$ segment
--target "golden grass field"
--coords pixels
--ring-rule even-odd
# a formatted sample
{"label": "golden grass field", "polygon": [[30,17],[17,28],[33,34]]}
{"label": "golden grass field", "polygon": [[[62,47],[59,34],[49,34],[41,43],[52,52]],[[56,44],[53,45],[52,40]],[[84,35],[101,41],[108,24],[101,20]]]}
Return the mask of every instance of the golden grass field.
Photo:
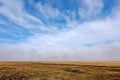
{"label": "golden grass field", "polygon": [[120,62],[88,62],[82,61],[84,62],[74,61],[60,61],[56,62],[52,61],[46,62],[42,61],[44,62],[0,62],[0,80],[120,80]]}

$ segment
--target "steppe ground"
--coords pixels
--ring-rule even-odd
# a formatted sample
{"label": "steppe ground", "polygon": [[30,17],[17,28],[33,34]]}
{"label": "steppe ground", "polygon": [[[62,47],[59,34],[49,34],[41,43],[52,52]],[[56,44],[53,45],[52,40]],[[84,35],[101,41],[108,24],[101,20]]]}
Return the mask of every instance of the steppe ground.
{"label": "steppe ground", "polygon": [[82,61],[84,62],[76,61],[57,61],[59,62],[51,61],[47,62],[43,61],[44,62],[0,62],[0,80],[120,80],[120,62],[105,62],[107,61],[99,62],[99,61],[94,62],[90,62]]}

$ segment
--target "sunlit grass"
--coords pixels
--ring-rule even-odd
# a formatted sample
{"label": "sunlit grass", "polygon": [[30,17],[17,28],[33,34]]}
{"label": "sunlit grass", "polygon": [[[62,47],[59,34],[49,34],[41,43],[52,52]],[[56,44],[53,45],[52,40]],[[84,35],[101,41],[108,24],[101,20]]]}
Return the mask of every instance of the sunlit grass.
{"label": "sunlit grass", "polygon": [[104,61],[102,66],[102,62],[62,62],[39,62],[41,63],[35,62],[1,62],[0,65],[0,80],[120,80],[120,64],[119,62],[115,63],[116,62],[111,62],[111,65],[110,62],[106,62],[106,65],[104,65]]}

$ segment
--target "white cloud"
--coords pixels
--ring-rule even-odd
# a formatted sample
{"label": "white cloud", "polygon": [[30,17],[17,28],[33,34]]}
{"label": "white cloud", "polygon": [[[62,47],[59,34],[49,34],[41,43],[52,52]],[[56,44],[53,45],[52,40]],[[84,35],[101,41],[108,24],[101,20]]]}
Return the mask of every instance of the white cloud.
{"label": "white cloud", "polygon": [[[34,60],[32,61],[37,60],[113,60],[111,61],[116,60],[120,60],[119,58],[120,56],[120,48],[119,50],[120,46],[120,43],[114,42],[116,43],[113,43],[109,45],[101,44],[94,46],[90,47],[80,46],[73,50],[74,49],[68,49],[62,48],[58,49],[59,47],[56,48],[56,47],[49,49],[46,47],[46,49],[41,49],[31,48],[30,50],[26,50],[26,49],[22,47],[10,46],[6,46],[0,45],[1,50],[0,51],[0,60],[4,60],[3,61],[7,60],[11,61],[9,60]],[[24,47],[26,47],[25,45]],[[29,47],[28,45],[27,47]]]}
{"label": "white cloud", "polygon": [[43,15],[43,17],[47,19],[50,18],[59,18],[61,15],[60,11],[56,8],[54,8],[51,6],[47,4],[42,5],[39,1],[36,5],[35,3],[35,6],[39,12]]}
{"label": "white cloud", "polygon": [[[16,59],[19,60],[19,59],[22,60],[120,60],[119,58],[120,56],[120,49],[119,51],[120,45],[118,37],[119,39],[120,37],[120,28],[116,25],[120,25],[119,23],[116,23],[116,18],[110,18],[110,17],[105,19],[96,21],[86,22],[82,24],[78,23],[76,23],[77,26],[69,30],[65,31],[59,31],[55,34],[42,34],[31,37],[24,42],[16,45],[14,46],[13,47],[12,51],[16,50],[15,51],[14,55],[19,56],[17,55],[19,51],[19,50],[23,52],[19,53],[24,55],[22,59],[17,57]],[[115,41],[114,42],[110,44],[105,44],[101,42],[105,40],[110,40],[108,39],[115,39]],[[94,45],[90,47],[87,47],[80,44],[84,44],[87,43],[93,43]],[[13,59],[11,55],[11,60],[14,60],[14,57]],[[24,50],[23,48],[24,46]],[[16,51],[17,49],[18,51]]]}
{"label": "white cloud", "polygon": [[[1,0],[0,3],[1,1],[2,5],[0,8],[0,14],[6,17],[10,20],[18,25],[19,25],[28,29],[35,29],[33,28],[38,29],[43,30],[41,29],[46,30],[47,28],[42,26],[44,26],[44,25],[41,20],[40,20],[36,17],[31,15],[24,10],[24,1],[22,0],[16,0],[18,1],[14,0],[10,0],[12,1],[6,0]],[[34,22],[38,24],[37,25],[35,24],[34,23]]]}
{"label": "white cloud", "polygon": [[[8,46],[0,45],[0,60],[120,60],[120,49],[119,51],[120,45],[120,22],[119,11],[118,5],[109,16],[100,20],[88,21],[81,23],[75,20],[72,20],[67,16],[63,14],[67,21],[67,23],[68,24],[64,25],[68,27],[63,30],[57,30],[59,29],[52,30],[55,28],[49,28],[50,31],[52,31],[52,33],[34,33],[34,35],[30,37],[23,42],[21,42],[17,44]],[[8,7],[5,6],[5,11],[2,11],[3,8],[0,9],[1,13],[3,12],[8,17],[13,20],[14,20],[21,25],[26,25],[29,27],[35,27],[35,29],[37,29],[34,24],[29,23],[29,19],[39,22],[39,19],[36,18],[31,15],[30,15],[25,12],[25,14],[21,13],[21,7],[20,9],[20,13],[16,13],[21,15],[19,16],[17,16],[13,15],[13,12],[9,11]],[[85,12],[83,7],[83,12],[80,8],[80,14],[83,18],[85,17],[89,17],[98,14],[101,10],[103,6],[103,3],[96,0],[89,0],[87,3],[85,0],[86,8]],[[39,12],[42,13],[44,17],[49,18],[54,18],[58,17],[60,13],[58,12],[61,12],[56,9],[52,8],[52,7],[47,5],[43,5],[41,3],[37,4],[37,9],[41,11]],[[114,42],[110,44],[104,44],[103,42],[108,40],[114,40]],[[85,44],[90,44],[89,43],[94,45],[90,47],[86,47]],[[52,13],[54,12],[55,14],[53,15]],[[18,19],[20,16],[20,20]]]}
{"label": "white cloud", "polygon": [[81,18],[85,19],[96,16],[96,15],[100,14],[101,11],[104,6],[103,1],[101,0],[82,0],[84,5],[82,5],[79,9],[79,14]]}

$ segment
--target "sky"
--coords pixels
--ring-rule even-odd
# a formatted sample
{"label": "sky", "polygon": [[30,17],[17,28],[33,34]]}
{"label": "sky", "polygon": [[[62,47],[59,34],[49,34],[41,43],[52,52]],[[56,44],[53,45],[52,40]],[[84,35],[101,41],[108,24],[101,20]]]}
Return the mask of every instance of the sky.
{"label": "sky", "polygon": [[68,61],[79,60],[91,60],[91,61],[95,60],[102,61],[106,60],[111,61],[120,61],[120,0],[0,0],[0,61],[38,61],[45,60],[43,61],[50,60],[60,61],[62,60]]}

